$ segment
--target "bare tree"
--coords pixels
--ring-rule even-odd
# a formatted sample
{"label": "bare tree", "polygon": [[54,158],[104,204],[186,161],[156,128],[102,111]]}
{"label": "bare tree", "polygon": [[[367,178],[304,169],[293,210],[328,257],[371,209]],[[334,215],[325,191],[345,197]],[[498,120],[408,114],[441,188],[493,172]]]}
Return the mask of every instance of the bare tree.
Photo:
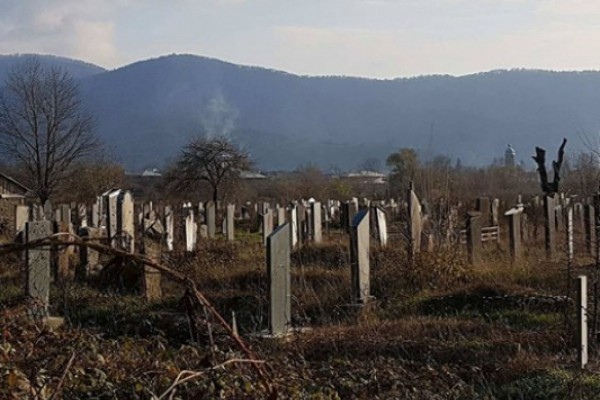
{"label": "bare tree", "polygon": [[73,163],[89,155],[97,149],[98,142],[92,131],[94,119],[83,109],[77,83],[69,73],[61,69],[45,67],[37,58],[32,58],[14,68],[9,74],[0,93],[0,150],[10,161],[22,168],[29,185],[42,204],[51,197],[59,182],[67,176]]}
{"label": "bare tree", "polygon": [[248,154],[240,149],[226,137],[221,136],[213,138],[201,137],[195,138],[185,145],[174,167],[167,175],[167,179],[179,189],[187,190],[198,186],[202,182],[208,183],[212,190],[212,198],[215,202],[219,199],[220,191],[224,185],[233,183],[238,179],[241,172],[250,168],[251,164]]}
{"label": "bare tree", "polygon": [[541,187],[545,194],[549,196],[552,196],[559,191],[560,173],[564,158],[564,149],[568,140],[564,138],[560,147],[559,148],[557,161],[552,161],[552,167],[554,174],[554,178],[552,182],[549,181],[545,163],[545,156],[546,152],[545,149],[539,147],[535,147],[536,155],[532,157],[538,166],[538,172],[540,177]]}

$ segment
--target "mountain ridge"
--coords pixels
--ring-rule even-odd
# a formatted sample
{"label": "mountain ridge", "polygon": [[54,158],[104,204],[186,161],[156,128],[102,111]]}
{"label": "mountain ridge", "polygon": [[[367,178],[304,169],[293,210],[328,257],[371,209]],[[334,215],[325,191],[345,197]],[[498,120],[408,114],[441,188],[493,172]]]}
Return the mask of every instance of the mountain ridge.
{"label": "mountain ridge", "polygon": [[[433,75],[385,80],[338,76],[306,76],[254,66],[243,66],[207,57],[185,54],[162,56],[79,77],[85,105],[97,115],[99,135],[129,169],[136,170],[163,165],[175,156],[188,139],[197,134],[227,134],[248,149],[261,169],[293,169],[301,165],[314,164],[325,169],[355,169],[368,158],[377,158],[383,163],[388,154],[402,147],[414,147],[424,159],[442,153],[467,165],[484,165],[501,156],[509,142],[517,151],[518,160],[525,160],[532,166],[529,156],[536,145],[552,149],[560,144],[563,136],[571,137],[578,132],[600,132],[600,71],[554,71],[521,69],[499,70],[459,76]],[[582,145],[572,140],[568,149],[582,149]]]}

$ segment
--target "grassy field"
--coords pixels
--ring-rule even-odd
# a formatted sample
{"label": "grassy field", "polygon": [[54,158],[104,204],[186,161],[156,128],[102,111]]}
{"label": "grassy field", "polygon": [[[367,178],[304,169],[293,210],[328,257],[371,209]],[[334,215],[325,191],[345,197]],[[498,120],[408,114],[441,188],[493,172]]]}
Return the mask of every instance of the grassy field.
{"label": "grassy field", "polygon": [[[239,232],[235,244],[219,240],[201,243],[196,254],[175,253],[164,256],[164,264],[193,278],[197,286],[228,321],[234,311],[240,334],[263,359],[270,379],[280,398],[326,399],[600,399],[600,377],[595,344],[587,371],[578,369],[575,348],[575,304],[563,296],[569,291],[565,261],[545,262],[541,246],[529,246],[522,261],[515,265],[497,244],[486,244],[483,264],[469,266],[461,249],[447,248],[431,253],[420,253],[411,264],[401,245],[393,241],[388,248],[371,250],[371,284],[374,300],[362,309],[351,304],[349,259],[346,236],[339,233],[327,235],[322,245],[305,247],[292,254],[292,307],[294,324],[305,329],[282,340],[264,339],[255,334],[267,328],[267,283],[264,250],[257,234]],[[24,264],[15,254],[0,259],[0,398],[193,399],[216,398],[251,399],[268,397],[266,389],[249,363],[226,361],[245,358],[230,336],[199,308],[188,314],[183,288],[163,278],[163,299],[159,302],[145,302],[138,293],[137,266],[126,267],[116,276],[99,276],[84,284],[67,281],[53,283],[51,297],[51,314],[65,317],[65,326],[53,331],[27,320],[23,301]],[[591,271],[591,259],[579,260],[572,275]],[[172,386],[181,371],[196,371],[188,381]]]}

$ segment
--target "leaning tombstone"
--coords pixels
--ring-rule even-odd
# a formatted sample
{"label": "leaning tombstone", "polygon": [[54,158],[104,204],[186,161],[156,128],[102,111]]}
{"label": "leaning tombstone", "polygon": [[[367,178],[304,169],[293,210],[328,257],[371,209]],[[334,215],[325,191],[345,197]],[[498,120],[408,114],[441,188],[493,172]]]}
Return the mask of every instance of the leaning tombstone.
{"label": "leaning tombstone", "polygon": [[379,245],[383,247],[387,246],[387,242],[388,238],[387,229],[386,216],[385,212],[378,207],[373,208],[375,214],[376,228],[376,235]]}
{"label": "leaning tombstone", "polygon": [[291,289],[290,266],[290,228],[287,223],[280,226],[267,237],[267,264],[269,287],[269,331],[271,335],[276,336],[284,335],[291,329]]}
{"label": "leaning tombstone", "polygon": [[408,205],[408,227],[407,232],[409,236],[409,253],[411,257],[415,254],[418,253],[421,247],[421,237],[423,221],[421,205],[411,182],[411,187],[409,188],[407,197]]}
{"label": "leaning tombstone", "polygon": [[350,254],[352,286],[352,293],[353,301],[357,304],[366,304],[370,297],[370,274],[369,247],[370,243],[369,220],[369,212],[366,208],[357,213],[351,223],[350,238]]}

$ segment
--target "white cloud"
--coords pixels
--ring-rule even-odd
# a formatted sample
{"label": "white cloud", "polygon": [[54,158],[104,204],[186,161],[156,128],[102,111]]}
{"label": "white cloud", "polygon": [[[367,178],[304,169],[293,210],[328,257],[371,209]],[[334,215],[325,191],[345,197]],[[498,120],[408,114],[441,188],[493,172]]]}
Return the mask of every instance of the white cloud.
{"label": "white cloud", "polygon": [[26,52],[49,53],[66,56],[83,58],[87,61],[106,65],[118,62],[118,53],[115,43],[113,18],[118,10],[129,4],[128,0],[105,1],[83,0],[73,0],[51,1],[32,0],[16,2],[3,7],[3,12],[0,18],[0,30],[3,34],[0,40],[0,53],[21,53]]}

